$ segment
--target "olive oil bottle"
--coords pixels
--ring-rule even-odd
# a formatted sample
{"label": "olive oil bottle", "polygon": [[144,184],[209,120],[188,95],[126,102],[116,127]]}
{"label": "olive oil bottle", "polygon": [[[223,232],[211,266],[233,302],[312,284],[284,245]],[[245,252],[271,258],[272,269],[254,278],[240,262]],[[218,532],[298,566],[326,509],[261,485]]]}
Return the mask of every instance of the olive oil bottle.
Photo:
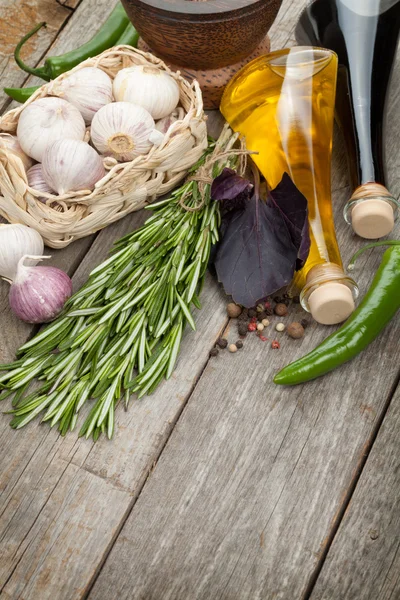
{"label": "olive oil bottle", "polygon": [[245,136],[248,149],[259,153],[252,157],[272,190],[281,180],[286,171],[308,201],[311,242],[310,254],[305,266],[297,277],[297,283],[302,288],[301,299],[303,306],[312,313],[317,321],[328,324],[342,322],[354,309],[354,298],[357,294],[357,288],[353,280],[345,275],[336,238],[331,203],[331,156],[337,65],[337,56],[332,51],[309,47],[298,47],[279,51],[256,59],[241,70],[228,85],[222,98],[221,111],[234,130]]}

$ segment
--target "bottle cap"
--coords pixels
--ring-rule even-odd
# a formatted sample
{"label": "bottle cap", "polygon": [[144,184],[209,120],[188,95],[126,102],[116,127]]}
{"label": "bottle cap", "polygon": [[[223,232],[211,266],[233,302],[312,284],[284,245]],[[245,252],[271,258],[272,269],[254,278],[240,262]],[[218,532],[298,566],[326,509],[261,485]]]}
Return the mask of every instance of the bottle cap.
{"label": "bottle cap", "polygon": [[317,322],[326,325],[331,325],[340,323],[347,319],[354,310],[355,305],[351,289],[343,283],[337,282],[327,282],[317,287],[310,295],[308,299],[309,308],[312,316]]}
{"label": "bottle cap", "polygon": [[352,209],[351,214],[351,222],[354,232],[361,237],[368,239],[375,239],[383,237],[389,234],[392,230],[394,226],[394,212],[390,203],[382,199],[366,199],[355,204]]}

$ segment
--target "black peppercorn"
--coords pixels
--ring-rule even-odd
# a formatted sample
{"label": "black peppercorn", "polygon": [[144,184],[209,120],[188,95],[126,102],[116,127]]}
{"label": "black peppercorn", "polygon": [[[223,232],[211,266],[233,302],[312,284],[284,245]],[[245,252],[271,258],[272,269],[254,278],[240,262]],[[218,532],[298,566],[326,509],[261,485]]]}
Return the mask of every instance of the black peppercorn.
{"label": "black peppercorn", "polygon": [[248,310],[248,316],[249,318],[253,318],[257,316],[257,311],[254,309],[252,308]]}
{"label": "black peppercorn", "polygon": [[240,323],[238,327],[238,331],[239,335],[244,337],[247,335],[248,331],[248,327],[246,323]]}
{"label": "black peppercorn", "polygon": [[279,296],[275,296],[274,298],[274,302],[278,304],[282,303],[283,298]]}
{"label": "black peppercorn", "polygon": [[298,304],[300,304],[300,297],[301,296],[297,295],[293,297],[293,303]]}
{"label": "black peppercorn", "polygon": [[218,347],[217,349],[216,347],[212,349],[209,354],[210,357],[214,357],[218,356],[219,352]]}
{"label": "black peppercorn", "polygon": [[273,309],[269,307],[267,308],[265,308],[264,312],[266,316],[267,317],[273,315]]}
{"label": "black peppercorn", "polygon": [[304,329],[309,325],[309,321],[306,319],[302,319],[300,322],[302,326]]}
{"label": "black peppercorn", "polygon": [[222,337],[221,337],[217,340],[217,344],[221,349],[225,349],[227,347],[228,343],[227,339]]}
{"label": "black peppercorn", "polygon": [[238,349],[239,349],[243,348],[243,344],[244,345],[242,340],[237,340],[235,344]]}

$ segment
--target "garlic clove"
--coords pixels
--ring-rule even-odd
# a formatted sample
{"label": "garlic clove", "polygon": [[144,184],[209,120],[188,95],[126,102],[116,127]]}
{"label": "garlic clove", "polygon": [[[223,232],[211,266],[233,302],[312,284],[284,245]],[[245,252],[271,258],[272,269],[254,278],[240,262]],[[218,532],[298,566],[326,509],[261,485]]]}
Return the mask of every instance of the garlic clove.
{"label": "garlic clove", "polygon": [[179,86],[173,77],[166,72],[154,66],[148,65],[135,65],[135,66],[122,69],[117,73],[113,83],[113,90],[114,96],[117,101],[123,101],[133,103],[146,109],[154,119],[160,119],[169,115],[177,106],[179,102],[180,94]]}
{"label": "garlic clove", "polygon": [[156,129],[155,129],[150,133],[149,140],[153,145],[158,146],[162,144],[164,140],[165,135]]}
{"label": "garlic clove", "polygon": [[155,126],[157,130],[164,134],[166,134],[172,124],[178,120],[178,111],[173,112],[167,116],[157,121]]}
{"label": "garlic clove", "polygon": [[0,133],[0,144],[4,142],[4,144],[8,150],[20,158],[26,171],[31,167],[34,163],[33,159],[28,156],[22,149],[17,137],[13,135],[6,133]]}
{"label": "garlic clove", "polygon": [[[54,191],[46,182],[43,175],[42,165],[39,163],[32,167],[27,171],[27,175],[28,185],[36,191],[39,192],[44,192],[54,194]],[[44,203],[46,203],[47,198],[39,195],[38,200]]]}
{"label": "garlic clove", "polygon": [[102,160],[96,151],[85,142],[71,139],[63,139],[55,142],[50,146],[46,150],[43,157],[42,169],[44,179],[48,186],[53,189],[60,195],[70,192],[82,190],[92,190],[97,182],[105,175],[105,171]]}
{"label": "garlic clove", "polygon": [[155,126],[154,121],[148,111],[141,107],[127,102],[115,102],[105,106],[98,111],[93,119],[91,127],[91,138],[94,145],[99,152],[107,156],[111,156],[122,162],[129,161],[142,154],[146,154],[152,147],[149,137]]}
{"label": "garlic clove", "polygon": [[63,308],[66,301],[72,294],[72,281],[66,273],[56,267],[34,266],[28,266],[24,264],[26,259],[39,260],[50,257],[36,256],[23,256],[18,263],[17,275],[9,290],[9,300],[11,309],[18,318],[29,323],[45,323],[51,321],[59,315]]}
{"label": "garlic clove", "polygon": [[69,102],[79,110],[84,119],[86,124],[90,124],[96,112],[105,105],[112,102],[112,83],[111,79],[104,71],[99,68],[93,67],[85,67],[59,79],[49,84],[47,90],[50,95],[58,96]]}
{"label": "garlic clove", "polygon": [[66,139],[83,140],[86,128],[84,120],[78,109],[68,102],[60,98],[50,97],[46,97],[37,100],[26,106],[20,114],[17,129],[17,135],[20,146],[27,155],[41,162],[46,148],[59,139]]}
{"label": "garlic clove", "polygon": [[[0,224],[0,277],[11,282],[15,279],[20,259],[25,255],[42,255],[44,250],[44,243],[42,237],[36,230],[21,224]],[[28,263],[32,266],[38,263],[39,259],[35,260],[30,259]]]}

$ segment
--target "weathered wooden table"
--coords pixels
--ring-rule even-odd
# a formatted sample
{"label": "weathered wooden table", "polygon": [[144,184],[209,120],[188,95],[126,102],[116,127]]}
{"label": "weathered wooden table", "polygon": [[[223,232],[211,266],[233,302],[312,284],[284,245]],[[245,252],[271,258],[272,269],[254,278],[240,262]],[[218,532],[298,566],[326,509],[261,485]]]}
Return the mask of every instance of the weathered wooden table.
{"label": "weathered wooden table", "polygon": [[[399,447],[400,407],[399,318],[356,360],[325,378],[298,388],[285,389],[272,385],[273,372],[319,343],[331,329],[313,324],[303,339],[295,342],[282,336],[281,351],[273,351],[253,335],[242,352],[209,360],[208,353],[221,332],[236,338],[225,312],[226,298],[210,276],[203,294],[204,306],[197,319],[198,331],[186,335],[176,374],[153,396],[132,404],[126,414],[120,409],[114,441],[90,442],[70,434],[62,440],[57,432],[36,423],[17,433],[9,428],[7,415],[0,418],[1,491],[0,558],[1,598],[31,600],[120,599],[139,600],[295,600],[306,597],[315,600],[384,600],[400,598],[400,470]],[[3,0],[0,10],[1,21],[0,46],[2,85],[22,85],[26,79],[13,65],[11,54],[17,39],[41,19],[49,23],[29,48],[31,65],[42,61],[46,53],[54,55],[76,46],[92,36],[115,4],[115,0]],[[144,214],[134,214],[93,237],[78,241],[64,251],[53,251],[53,263],[70,272],[78,289],[91,269],[105,258],[113,240],[143,223]],[[337,133],[334,146],[333,197],[339,241],[345,261],[362,244],[344,223],[340,212],[349,192],[343,145]],[[0,283],[0,360],[7,363],[32,330],[12,317],[7,302],[8,284]],[[399,162],[400,69],[398,61],[391,92],[387,148],[391,190],[400,193]],[[305,0],[285,0],[271,33],[273,49],[293,44],[293,29]],[[363,294],[380,262],[380,251],[362,256],[356,276]],[[210,130],[216,134],[222,122],[216,114],[210,116]],[[0,107],[8,107],[4,96],[0,96]]]}

